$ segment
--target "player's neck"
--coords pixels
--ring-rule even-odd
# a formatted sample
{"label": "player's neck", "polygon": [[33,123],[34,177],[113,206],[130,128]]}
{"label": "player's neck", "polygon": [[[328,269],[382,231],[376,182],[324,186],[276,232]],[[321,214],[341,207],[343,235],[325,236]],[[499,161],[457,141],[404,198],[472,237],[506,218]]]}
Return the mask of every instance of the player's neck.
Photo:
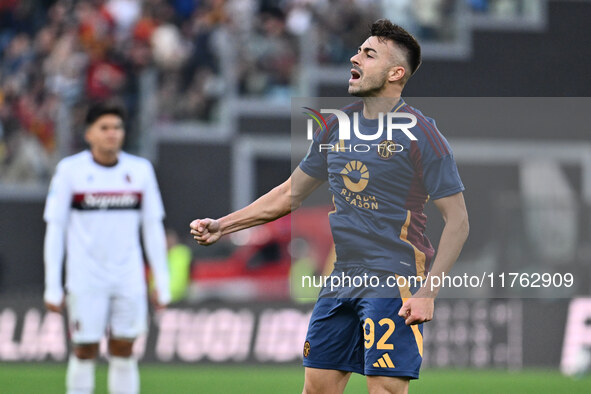
{"label": "player's neck", "polygon": [[90,150],[94,161],[98,164],[102,166],[109,167],[115,166],[118,162],[118,152],[103,152],[96,150]]}
{"label": "player's neck", "polygon": [[363,99],[364,105],[363,112],[363,116],[367,119],[376,119],[382,114],[388,113],[397,105],[400,100],[400,96],[395,97],[366,97]]}

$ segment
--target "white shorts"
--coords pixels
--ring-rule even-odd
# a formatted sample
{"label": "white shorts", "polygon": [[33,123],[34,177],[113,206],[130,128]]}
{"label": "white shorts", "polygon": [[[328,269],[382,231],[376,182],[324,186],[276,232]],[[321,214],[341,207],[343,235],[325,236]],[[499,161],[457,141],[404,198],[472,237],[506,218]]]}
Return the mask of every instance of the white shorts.
{"label": "white shorts", "polygon": [[116,295],[98,292],[68,293],[67,300],[70,333],[72,342],[77,344],[94,343],[99,343],[102,337],[108,332],[111,338],[132,339],[137,337],[147,331],[147,300],[144,294],[129,296]]}

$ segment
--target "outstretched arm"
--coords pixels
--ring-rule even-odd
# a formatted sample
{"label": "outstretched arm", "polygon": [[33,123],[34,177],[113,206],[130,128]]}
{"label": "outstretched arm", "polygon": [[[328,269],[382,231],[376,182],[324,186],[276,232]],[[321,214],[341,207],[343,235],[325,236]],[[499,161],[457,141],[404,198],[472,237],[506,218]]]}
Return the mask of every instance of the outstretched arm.
{"label": "outstretched arm", "polygon": [[445,224],[440,240],[438,251],[430,272],[424,284],[417,292],[414,296],[406,300],[399,312],[399,316],[405,317],[407,325],[422,323],[432,319],[434,310],[434,300],[439,291],[439,287],[434,285],[432,278],[449,272],[459,255],[469,232],[469,221],[462,192],[433,201],[442,214]]}
{"label": "outstretched arm", "polygon": [[195,219],[190,225],[192,234],[200,245],[209,245],[215,243],[221,236],[244,229],[266,223],[280,218],[297,209],[310,194],[324,182],[306,174],[298,166],[288,180],[273,189],[246,207],[232,213],[219,219]]}

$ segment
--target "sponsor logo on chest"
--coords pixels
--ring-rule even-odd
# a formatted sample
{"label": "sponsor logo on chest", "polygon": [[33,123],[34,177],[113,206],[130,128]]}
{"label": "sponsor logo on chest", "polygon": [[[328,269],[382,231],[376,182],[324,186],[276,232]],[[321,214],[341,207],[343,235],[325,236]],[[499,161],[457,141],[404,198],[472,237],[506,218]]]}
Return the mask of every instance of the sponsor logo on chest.
{"label": "sponsor logo on chest", "polygon": [[139,209],[141,206],[142,194],[138,192],[129,192],[94,192],[78,193],[74,194],[72,202],[72,208],[80,210],[96,210],[119,209]]}

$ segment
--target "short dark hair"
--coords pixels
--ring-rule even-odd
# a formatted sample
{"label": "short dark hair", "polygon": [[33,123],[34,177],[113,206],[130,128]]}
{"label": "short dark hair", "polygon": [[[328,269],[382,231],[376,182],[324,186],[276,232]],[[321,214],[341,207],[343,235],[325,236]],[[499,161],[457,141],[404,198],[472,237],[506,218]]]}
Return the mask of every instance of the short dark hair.
{"label": "short dark hair", "polygon": [[126,119],[126,112],[124,106],[118,101],[112,100],[114,101],[104,101],[98,102],[91,104],[88,110],[86,115],[85,122],[86,126],[90,126],[99,118],[104,115],[109,114],[119,116],[124,123]]}
{"label": "short dark hair", "polygon": [[410,68],[410,73],[409,77],[414,74],[421,64],[421,47],[415,38],[403,28],[387,19],[380,19],[371,24],[371,35],[379,38],[391,40],[400,47],[405,53],[406,59]]}

